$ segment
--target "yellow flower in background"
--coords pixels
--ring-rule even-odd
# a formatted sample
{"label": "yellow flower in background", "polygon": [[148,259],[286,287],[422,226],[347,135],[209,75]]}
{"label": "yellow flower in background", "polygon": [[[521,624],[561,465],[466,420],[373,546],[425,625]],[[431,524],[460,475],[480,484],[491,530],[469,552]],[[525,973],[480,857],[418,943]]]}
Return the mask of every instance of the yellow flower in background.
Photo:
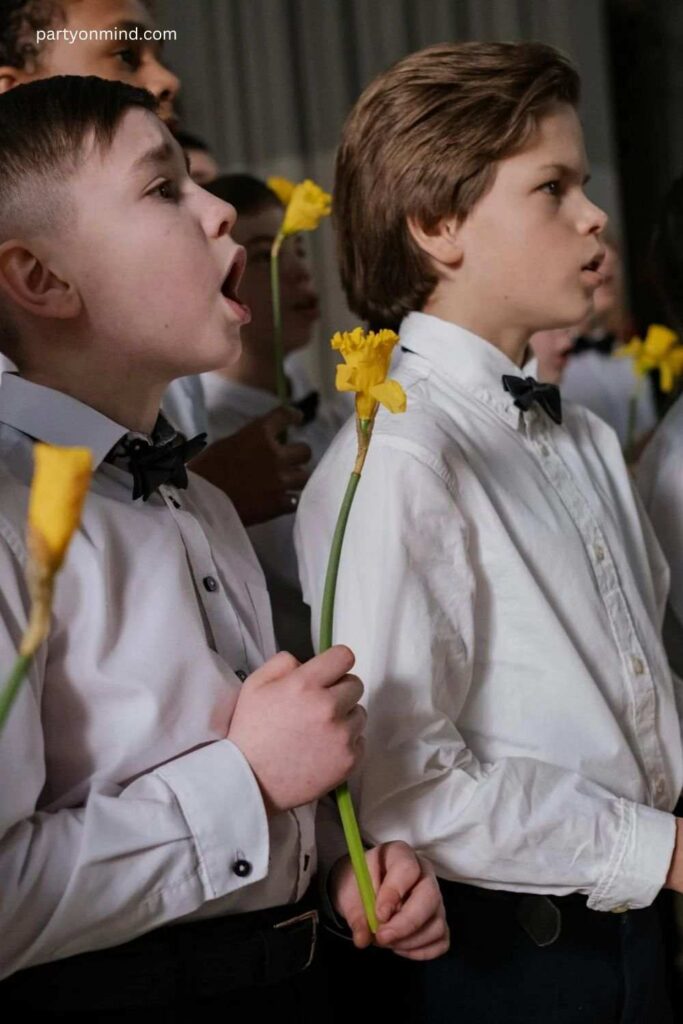
{"label": "yellow flower in background", "polygon": [[274,192],[284,207],[288,206],[295,188],[295,184],[287,178],[276,176],[271,176],[267,178],[266,183],[269,189]]}
{"label": "yellow flower in background", "polygon": [[31,551],[35,558],[52,574],[60,568],[70,540],[79,523],[92,472],[92,456],[90,450],[83,448],[66,448],[37,443],[34,447],[34,473],[29,502],[28,520]]}
{"label": "yellow flower in background", "polygon": [[658,370],[660,375],[660,389],[667,394],[672,391],[677,380],[683,372],[683,348],[676,333],[664,325],[654,324],[649,327],[644,341],[636,335],[628,344],[619,347],[614,354],[618,357],[631,357],[634,361],[634,371],[639,378],[654,370]]}
{"label": "yellow flower in background", "polygon": [[279,233],[281,237],[285,237],[303,231],[311,231],[317,228],[321,219],[327,216],[331,213],[332,196],[310,179],[306,179],[293,187],[288,201],[282,226]]}
{"label": "yellow flower in background", "polygon": [[356,392],[356,412],[360,420],[369,420],[373,415],[378,403],[384,406],[392,413],[404,412],[406,408],[406,396],[400,384],[387,378],[393,350],[399,339],[395,332],[388,330],[364,332],[360,326],[349,332],[336,332],[331,341],[331,347],[342,354],[345,361],[336,368],[336,390]]}

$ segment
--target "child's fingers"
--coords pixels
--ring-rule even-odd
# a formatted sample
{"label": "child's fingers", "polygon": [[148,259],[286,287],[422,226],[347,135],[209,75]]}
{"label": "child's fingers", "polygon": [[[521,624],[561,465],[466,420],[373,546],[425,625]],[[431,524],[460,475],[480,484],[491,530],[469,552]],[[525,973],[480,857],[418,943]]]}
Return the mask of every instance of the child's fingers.
{"label": "child's fingers", "polygon": [[400,941],[416,933],[428,922],[439,914],[443,919],[443,913],[441,897],[438,887],[432,877],[426,876],[415,886],[406,900],[389,918],[380,918],[378,913],[378,919],[388,921],[387,929],[392,932],[394,941]]}
{"label": "child's fingers", "polygon": [[387,922],[401,905],[406,896],[420,879],[422,868],[415,854],[409,846],[402,842],[393,842],[385,846],[381,851],[384,861],[384,872],[381,884],[376,895],[376,912],[380,922]]}
{"label": "child's fingers", "polygon": [[443,940],[449,931],[442,916],[436,915],[416,931],[411,932],[406,938],[401,939],[394,933],[392,924],[380,928],[376,936],[377,944],[384,947],[389,947],[396,952],[411,952],[428,947]]}

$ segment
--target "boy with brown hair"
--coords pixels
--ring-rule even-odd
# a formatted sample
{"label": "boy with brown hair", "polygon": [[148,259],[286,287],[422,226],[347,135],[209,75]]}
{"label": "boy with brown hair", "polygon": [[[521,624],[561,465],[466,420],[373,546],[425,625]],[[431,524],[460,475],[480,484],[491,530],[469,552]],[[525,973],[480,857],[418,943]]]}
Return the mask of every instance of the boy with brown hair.
{"label": "boy with brown hair", "polygon": [[[536,330],[573,324],[587,316],[599,278],[605,216],[583,193],[588,176],[578,114],[579,78],[567,59],[540,43],[443,44],[407,57],[373,82],[358,101],[343,131],[334,193],[342,280],[352,309],[375,326],[399,326],[404,353],[397,376],[408,396],[405,416],[380,415],[348,525],[336,599],[335,639],[352,645],[367,689],[367,753],[356,787],[362,829],[371,842],[393,833],[411,842],[434,862],[457,939],[448,955],[419,972],[416,1020],[465,1023],[658,1022],[670,1019],[661,966],[659,929],[653,901],[663,885],[683,889],[683,823],[671,814],[683,782],[681,733],[672,681],[660,637],[667,578],[661,553],[636,501],[614,431],[581,407],[562,408],[558,389],[521,375],[529,336]],[[317,632],[327,551],[356,446],[352,426],[338,436],[304,492],[297,524],[300,571]]]}
{"label": "boy with brown hair", "polygon": [[[191,181],[182,151],[155,113],[151,94],[99,78],[58,77],[15,89],[0,97],[0,312],[3,346],[19,371],[3,375],[0,398],[0,665],[11,666],[27,622],[25,523],[34,441],[90,447],[96,465],[92,486],[55,595],[50,635],[36,657],[0,739],[1,817],[0,1002],[16,1014],[34,1009],[45,1020],[172,1021],[215,1012],[262,1016],[275,1002],[280,1021],[314,1021],[321,1012],[310,967],[316,948],[314,801],[343,779],[362,754],[364,719],[351,651],[341,645],[304,664],[275,649],[267,590],[252,548],[232,506],[217,489],[183,468],[187,446],[158,412],[161,395],[174,377],[225,365],[240,354],[239,328],[250,313],[237,296],[245,252],[231,237],[235,210]],[[430,868],[399,842],[368,852],[378,885],[379,943],[405,956],[436,955],[448,941]],[[330,894],[362,945],[371,941],[348,860],[331,870]]]}

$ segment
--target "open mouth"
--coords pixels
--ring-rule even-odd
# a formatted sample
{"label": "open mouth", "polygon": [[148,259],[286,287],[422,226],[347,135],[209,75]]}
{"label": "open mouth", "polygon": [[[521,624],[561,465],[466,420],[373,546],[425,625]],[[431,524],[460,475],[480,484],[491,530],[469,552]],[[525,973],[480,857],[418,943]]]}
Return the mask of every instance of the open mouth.
{"label": "open mouth", "polygon": [[251,313],[248,307],[239,300],[238,293],[238,288],[244,272],[246,261],[246,255],[244,249],[238,248],[227,273],[222,283],[220,291],[232,310],[238,317],[241,323],[247,323],[251,318]]}
{"label": "open mouth", "polygon": [[605,253],[602,249],[589,263],[585,264],[582,268],[583,271],[587,271],[598,274],[605,257]]}

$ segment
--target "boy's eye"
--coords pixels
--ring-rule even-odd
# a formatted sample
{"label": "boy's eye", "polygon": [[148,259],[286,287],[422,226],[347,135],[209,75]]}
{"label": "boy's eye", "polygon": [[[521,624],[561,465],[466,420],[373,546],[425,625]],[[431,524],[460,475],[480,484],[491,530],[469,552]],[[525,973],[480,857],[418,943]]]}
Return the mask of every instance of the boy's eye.
{"label": "boy's eye", "polygon": [[140,55],[137,50],[130,48],[125,48],[114,52],[114,56],[117,58],[131,70],[135,71],[140,67]]}
{"label": "boy's eye", "polygon": [[170,180],[164,180],[157,185],[151,192],[152,195],[157,195],[161,198],[168,201],[177,201],[179,197],[180,191],[177,183]]}
{"label": "boy's eye", "polygon": [[558,180],[551,180],[540,186],[540,190],[545,192],[550,195],[557,197],[561,194],[561,182]]}

